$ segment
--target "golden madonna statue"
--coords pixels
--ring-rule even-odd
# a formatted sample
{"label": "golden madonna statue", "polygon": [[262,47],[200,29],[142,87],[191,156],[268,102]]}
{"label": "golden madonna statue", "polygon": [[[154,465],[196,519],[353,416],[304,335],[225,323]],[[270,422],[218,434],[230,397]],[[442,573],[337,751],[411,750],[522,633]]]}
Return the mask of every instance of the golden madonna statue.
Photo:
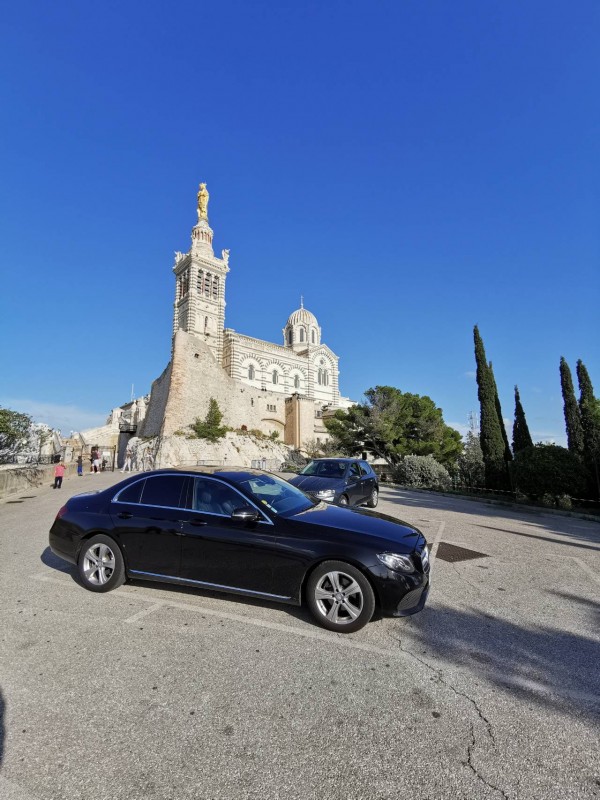
{"label": "golden madonna statue", "polygon": [[197,197],[198,201],[198,216],[199,220],[203,219],[208,221],[208,212],[209,193],[206,187],[206,183],[200,183],[199,189]]}

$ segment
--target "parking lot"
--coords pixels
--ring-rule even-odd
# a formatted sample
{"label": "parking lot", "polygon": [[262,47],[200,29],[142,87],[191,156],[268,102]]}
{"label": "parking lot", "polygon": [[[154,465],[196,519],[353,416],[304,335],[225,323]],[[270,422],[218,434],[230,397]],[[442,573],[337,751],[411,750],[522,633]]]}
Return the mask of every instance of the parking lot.
{"label": "parking lot", "polygon": [[4,800],[95,799],[227,800],[285,798],[343,799],[536,798],[543,800],[600,797],[599,742],[600,700],[600,524],[578,518],[504,507],[426,493],[383,489],[378,509],[420,527],[432,547],[432,591],[425,611],[405,619],[376,619],[354,635],[333,634],[317,627],[307,610],[137,581],[105,595],[87,592],[76,583],[75,570],[48,550],[48,531],[58,508],[70,494],[116,482],[122,475],[105,473],[66,480],[61,491],[46,486],[0,501],[1,687],[0,797]]}

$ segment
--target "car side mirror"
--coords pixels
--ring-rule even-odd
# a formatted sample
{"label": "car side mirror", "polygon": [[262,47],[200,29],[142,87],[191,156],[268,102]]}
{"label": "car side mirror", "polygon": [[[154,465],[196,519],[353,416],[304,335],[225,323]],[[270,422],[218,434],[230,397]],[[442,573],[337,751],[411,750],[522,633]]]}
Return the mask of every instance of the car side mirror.
{"label": "car side mirror", "polygon": [[231,518],[239,520],[246,522],[254,522],[259,520],[260,516],[257,510],[249,506],[243,506],[245,507],[235,508],[231,515]]}
{"label": "car side mirror", "polygon": [[348,477],[347,483],[349,484],[353,484],[357,482],[358,481],[358,477],[354,475],[352,475]]}

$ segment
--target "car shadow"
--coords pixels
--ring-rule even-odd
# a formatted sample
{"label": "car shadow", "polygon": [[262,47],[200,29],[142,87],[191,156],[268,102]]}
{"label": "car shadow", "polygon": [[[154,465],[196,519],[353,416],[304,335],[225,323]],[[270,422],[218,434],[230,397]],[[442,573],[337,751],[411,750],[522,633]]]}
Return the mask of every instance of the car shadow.
{"label": "car shadow", "polygon": [[6,733],[5,724],[5,706],[6,706],[3,694],[0,688],[0,766],[2,765],[4,756],[4,745]]}
{"label": "car shadow", "polygon": [[49,567],[59,572],[70,574],[74,577],[77,575],[77,568],[73,565],[54,554],[49,545],[41,554],[40,559],[44,565]]}

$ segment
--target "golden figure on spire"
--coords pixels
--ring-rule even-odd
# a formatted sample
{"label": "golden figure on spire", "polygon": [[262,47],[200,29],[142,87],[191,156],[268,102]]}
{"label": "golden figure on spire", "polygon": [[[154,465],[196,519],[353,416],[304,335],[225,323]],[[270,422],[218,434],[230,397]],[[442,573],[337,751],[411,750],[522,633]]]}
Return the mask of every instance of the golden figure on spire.
{"label": "golden figure on spire", "polygon": [[208,212],[209,193],[206,187],[206,183],[200,183],[199,189],[197,197],[198,201],[198,217],[199,221],[203,219],[208,221]]}

